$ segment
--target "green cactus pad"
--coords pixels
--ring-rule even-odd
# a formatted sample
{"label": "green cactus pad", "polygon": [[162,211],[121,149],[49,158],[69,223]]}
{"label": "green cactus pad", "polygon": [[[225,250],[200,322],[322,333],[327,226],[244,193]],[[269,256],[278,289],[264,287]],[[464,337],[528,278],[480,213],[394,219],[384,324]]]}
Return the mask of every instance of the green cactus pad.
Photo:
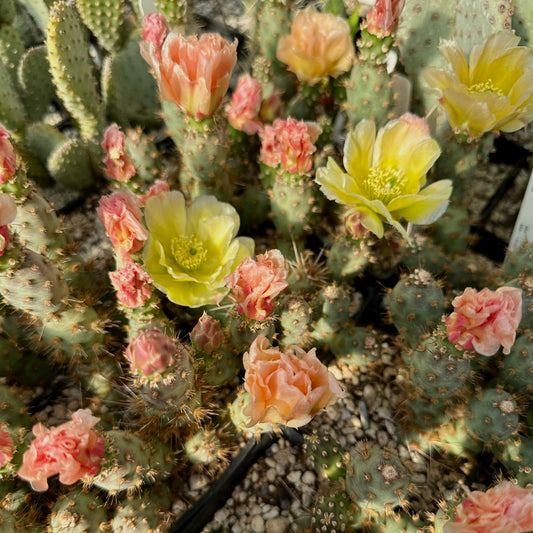
{"label": "green cactus pad", "polygon": [[120,46],[122,35],[123,13],[124,4],[123,0],[77,0],[76,4],[81,17],[85,24],[97,38],[100,44],[109,52],[115,52]]}
{"label": "green cactus pad", "polygon": [[52,508],[49,520],[49,529],[50,533],[63,533],[67,531],[70,533],[82,533],[90,531],[99,531],[104,527],[107,521],[107,513],[103,502],[93,493],[84,493],[77,490],[60,496]]}
{"label": "green cactus pad", "polygon": [[47,167],[51,175],[57,183],[69,188],[77,190],[86,190],[94,184],[94,177],[91,165],[91,157],[87,145],[79,137],[66,140],[58,146],[50,155],[47,161]]}

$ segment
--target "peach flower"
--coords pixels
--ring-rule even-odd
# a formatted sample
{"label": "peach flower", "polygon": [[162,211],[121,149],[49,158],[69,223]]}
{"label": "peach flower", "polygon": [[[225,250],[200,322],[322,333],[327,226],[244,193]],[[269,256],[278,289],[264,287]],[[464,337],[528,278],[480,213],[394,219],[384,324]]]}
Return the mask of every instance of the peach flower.
{"label": "peach flower", "polygon": [[228,89],[232,71],[237,61],[237,41],[231,44],[217,34],[211,33],[202,34],[200,38],[196,36],[185,37],[175,32],[170,32],[165,38],[160,50],[160,60],[156,55],[152,43],[144,42],[140,43],[141,55],[153,68],[158,81],[163,100],[173,102],[179,106],[184,112],[198,120],[212,116]]}
{"label": "peach flower", "polygon": [[134,373],[138,371],[147,376],[157,373],[162,373],[172,364],[174,360],[173,356],[177,353],[177,348],[174,340],[162,333],[157,327],[150,330],[141,330],[135,338],[131,340],[125,352],[125,357],[129,361],[131,369]]}
{"label": "peach flower", "polygon": [[15,446],[12,437],[10,433],[4,430],[0,430],[0,468],[4,466],[9,463],[12,459],[15,451]]}
{"label": "peach flower", "polygon": [[108,235],[113,245],[118,253],[119,257],[135,252],[141,249],[148,236],[147,231],[141,223],[142,214],[135,194],[128,189],[123,188],[107,196],[101,197],[97,211],[98,215],[104,224]]}
{"label": "peach flower", "polygon": [[329,13],[323,13],[316,11],[312,6],[297,12],[292,23],[290,34],[279,38],[276,55],[279,61],[288,65],[289,69],[295,73],[299,80],[314,85],[328,76],[336,77],[352,68],[355,55],[354,47],[348,23],[342,18]]}
{"label": "peach flower", "polygon": [[286,354],[272,347],[266,337],[259,335],[251,344],[249,352],[244,354],[243,362],[245,370],[245,389],[250,395],[250,402],[244,409],[243,413],[251,418],[248,427],[261,423],[283,424],[292,427],[299,427],[309,422],[314,415],[344,394],[333,374],[317,359],[314,347],[307,353],[297,346],[292,346]]}
{"label": "peach flower", "polygon": [[366,20],[366,27],[368,32],[380,38],[383,38],[391,35],[396,29],[400,16],[405,4],[405,0],[376,0],[374,7],[367,13]]}
{"label": "peach flower", "polygon": [[514,485],[507,480],[484,492],[478,491],[469,492],[467,488],[468,497],[455,509],[455,519],[446,523],[444,527],[444,533],[526,533],[533,530],[533,491]]}
{"label": "peach flower", "polygon": [[210,316],[204,311],[202,315],[190,333],[190,338],[194,348],[209,355],[219,348],[224,340],[224,334],[222,330],[220,322]]}
{"label": "peach flower", "polygon": [[153,46],[153,51],[157,59],[161,60],[161,49],[168,33],[168,27],[164,15],[156,12],[151,12],[143,18],[143,27],[142,38]]}
{"label": "peach flower", "polygon": [[258,118],[262,102],[262,87],[259,82],[249,75],[246,74],[239,77],[235,91],[233,92],[231,102],[226,106],[225,110],[228,116],[228,120],[232,127],[249,135],[253,135],[263,130],[263,122]]}
{"label": "peach flower", "polygon": [[0,183],[4,183],[14,175],[16,170],[16,155],[12,144],[9,139],[10,137],[9,133],[4,126],[0,125]]}
{"label": "peach flower", "polygon": [[318,123],[299,121],[290,117],[286,119],[275,119],[272,125],[267,125],[262,132],[260,158],[263,163],[273,168],[280,167],[291,174],[310,172],[312,165],[312,155],[316,150],[315,143],[322,131]]}
{"label": "peach flower", "polygon": [[147,199],[153,196],[156,196],[164,192],[170,192],[170,187],[166,181],[160,180],[156,180],[150,187],[146,193],[142,195],[138,195],[138,199],[140,207],[144,207]]}
{"label": "peach flower", "polygon": [[152,291],[150,286],[151,278],[144,269],[128,257],[123,262],[117,270],[109,273],[110,280],[117,293],[117,297],[120,303],[126,307],[134,308],[142,306],[151,297]]}
{"label": "peach flower", "polygon": [[3,254],[9,243],[10,237],[8,225],[16,218],[17,208],[14,200],[8,193],[0,193],[0,256]]}
{"label": "peach flower", "polygon": [[474,350],[481,355],[490,356],[495,354],[502,345],[504,354],[508,354],[516,338],[516,331],[521,321],[522,309],[522,300],[521,289],[506,286],[498,288],[495,292],[485,288],[479,292],[472,288],[466,288],[462,295],[457,296],[452,302],[455,310],[445,320],[447,333],[449,341],[468,350]]}
{"label": "peach flower", "polygon": [[238,313],[249,319],[263,321],[273,310],[274,306],[272,300],[289,285],[286,280],[288,273],[287,263],[279,250],[275,249],[257,256],[257,261],[248,256],[239,264],[233,273],[226,277],[226,284],[232,290],[232,294],[238,304]]}
{"label": "peach flower", "polygon": [[135,175],[136,171],[133,161],[127,153],[125,147],[125,136],[116,123],[112,123],[106,130],[104,134],[104,138],[101,144],[106,154],[104,161],[106,174],[110,179],[114,179],[123,182],[127,182]]}
{"label": "peach flower", "polygon": [[34,439],[24,454],[22,460],[22,465],[18,471],[18,476],[31,483],[33,489],[37,491],[44,491],[48,489],[47,478],[58,473],[60,482],[69,485],[87,476],[93,476],[97,474],[104,454],[104,438],[99,436],[92,428],[100,419],[93,416],[89,409],[81,409],[72,414],[72,420],[59,426],[48,429],[41,423],[35,424],[33,428]]}

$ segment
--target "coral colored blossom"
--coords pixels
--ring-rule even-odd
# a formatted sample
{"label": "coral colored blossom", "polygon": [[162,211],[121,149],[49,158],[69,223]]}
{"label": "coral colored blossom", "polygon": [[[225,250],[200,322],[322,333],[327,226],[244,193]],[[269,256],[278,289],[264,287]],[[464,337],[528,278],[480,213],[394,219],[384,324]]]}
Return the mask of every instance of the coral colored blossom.
{"label": "coral colored blossom", "polygon": [[10,136],[8,131],[0,124],[0,183],[4,183],[14,175],[16,170],[16,155],[11,141],[9,140]]}
{"label": "coral colored blossom", "polygon": [[142,38],[153,46],[153,51],[157,59],[161,60],[161,48],[168,34],[168,27],[164,15],[156,12],[151,12],[143,18],[143,25]]}
{"label": "coral colored blossom", "polygon": [[173,339],[167,336],[156,327],[150,330],[142,329],[135,338],[131,340],[126,349],[125,356],[130,363],[132,371],[139,371],[147,377],[155,373],[163,373],[174,361],[174,357],[178,351],[177,346]]}
{"label": "coral colored blossom", "polygon": [[3,254],[10,241],[10,235],[8,225],[16,218],[17,208],[14,200],[8,193],[0,193],[0,256]]}
{"label": "coral colored blossom", "polygon": [[249,319],[262,321],[274,310],[273,299],[284,289],[289,285],[286,280],[288,273],[288,268],[285,259],[279,250],[275,249],[259,255],[254,261],[251,257],[245,258],[237,267],[233,273],[225,279],[231,290],[232,294],[238,305],[238,313]]}
{"label": "coral colored blossom", "polygon": [[473,46],[468,57],[456,41],[447,40],[441,42],[440,50],[448,63],[448,69],[441,69],[433,67],[426,69],[424,75],[428,84],[440,92],[440,99],[452,128],[458,133],[462,132],[471,137],[478,137],[486,132],[515,132],[533,119],[533,50],[528,46],[518,46],[521,37],[509,31],[501,31],[491,35],[485,43]]}
{"label": "coral colored blossom", "polygon": [[444,533],[528,533],[533,530],[533,491],[515,485],[508,481],[504,481],[484,492],[467,490],[467,497],[455,510],[455,518],[444,525]]}
{"label": "coral colored blossom", "polygon": [[224,340],[224,334],[219,321],[210,316],[204,311],[202,315],[190,333],[190,338],[193,345],[196,349],[205,353],[210,354],[219,348]]}
{"label": "coral colored blossom", "polygon": [[276,54],[278,60],[287,65],[291,71],[295,73],[299,80],[313,85],[329,76],[336,77],[352,68],[355,52],[349,26],[346,20],[330,13],[322,13],[317,11],[311,6],[303,10],[297,11],[291,26],[290,34],[281,37],[278,42]]}
{"label": "coral colored blossom", "polygon": [[109,273],[110,280],[117,293],[117,297],[120,303],[126,307],[134,308],[142,306],[151,297],[152,291],[150,284],[152,280],[143,268],[128,257],[127,256],[116,271]]}
{"label": "coral colored blossom", "polygon": [[275,119],[272,125],[265,126],[261,136],[262,144],[260,154],[261,161],[266,165],[274,168],[279,167],[290,173],[302,173],[309,172],[312,167],[312,155],[316,150],[315,143],[322,131],[318,123],[299,121],[290,117],[286,119]]}
{"label": "coral colored blossom", "polygon": [[108,235],[120,258],[127,254],[133,253],[141,249],[148,236],[147,231],[141,223],[142,215],[136,195],[128,189],[123,188],[109,195],[101,198],[97,210],[98,215],[104,224]]}
{"label": "coral colored blossom", "polygon": [[243,362],[245,370],[245,389],[250,395],[250,402],[244,409],[244,414],[250,417],[249,427],[259,423],[278,423],[293,427],[299,427],[309,422],[313,416],[325,407],[333,403],[344,394],[340,386],[333,375],[317,357],[314,348],[307,352],[295,345],[284,353],[272,347],[266,337],[259,335],[251,344],[249,352],[244,354]]}
{"label": "coral colored blossom", "polygon": [[89,409],[81,409],[72,414],[72,420],[59,426],[48,429],[40,422],[32,427],[35,438],[23,455],[22,464],[18,471],[18,476],[31,483],[33,489],[37,491],[44,491],[48,489],[47,478],[59,473],[59,482],[69,485],[87,476],[93,476],[97,474],[104,454],[104,438],[100,436],[92,429],[100,419],[93,417]]}
{"label": "coral colored blossom", "polygon": [[395,31],[398,24],[399,18],[404,7],[405,0],[376,0],[374,7],[367,13],[366,20],[366,27],[368,32],[381,38],[389,36]]}
{"label": "coral colored blossom", "polygon": [[155,196],[162,193],[170,191],[170,187],[169,187],[168,183],[162,180],[156,180],[150,187],[146,193],[142,195],[138,195],[138,199],[140,207],[144,207],[148,198],[152,196]]}
{"label": "coral colored blossom", "polygon": [[231,101],[225,108],[228,120],[232,127],[249,135],[253,135],[262,131],[264,126],[262,122],[259,118],[262,102],[262,87],[259,82],[249,75],[246,74],[239,77],[235,91],[233,92]]}
{"label": "coral colored blossom", "polygon": [[185,37],[175,32],[169,32],[160,48],[160,59],[155,53],[151,42],[140,42],[141,54],[154,70],[159,86],[163,100],[172,102],[179,106],[184,112],[198,120],[212,116],[228,89],[232,72],[237,60],[237,41],[230,44],[218,34],[212,33],[202,34],[200,38],[196,36]]}
{"label": "coral colored blossom", "polygon": [[114,123],[109,126],[104,133],[104,138],[102,142],[102,146],[106,154],[104,161],[106,174],[110,179],[114,179],[123,182],[127,182],[134,176],[136,172],[134,164],[127,152],[125,146],[125,135],[120,130],[118,125]]}
{"label": "coral colored blossom", "polygon": [[330,199],[361,212],[360,224],[380,238],[384,235],[384,222],[392,225],[407,239],[408,234],[399,220],[403,219],[414,224],[431,224],[445,212],[452,189],[451,180],[439,180],[424,188],[427,173],[440,155],[439,145],[430,135],[427,121],[407,112],[397,119],[392,120],[376,132],[376,126],[373,120],[363,119],[348,135],[345,142],[343,162],[345,173],[333,158],[329,158],[326,167],[317,168],[316,180],[324,194]]}
{"label": "coral colored blossom", "polygon": [[508,354],[515,341],[517,329],[520,323],[522,314],[522,289],[504,286],[499,288],[495,291],[485,288],[479,292],[472,288],[466,288],[462,294],[453,299],[454,312],[446,318],[446,329],[449,341],[468,350],[474,350],[481,355],[490,356],[495,354],[502,345],[504,354]]}
{"label": "coral colored blossom", "polygon": [[12,460],[15,450],[15,446],[12,437],[10,433],[4,430],[0,430],[0,467],[4,466]]}

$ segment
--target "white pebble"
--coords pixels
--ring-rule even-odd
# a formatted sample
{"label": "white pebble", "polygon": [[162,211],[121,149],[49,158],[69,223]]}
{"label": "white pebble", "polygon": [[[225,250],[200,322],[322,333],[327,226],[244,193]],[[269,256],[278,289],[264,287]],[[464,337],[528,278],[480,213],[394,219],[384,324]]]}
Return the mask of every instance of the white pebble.
{"label": "white pebble", "polygon": [[288,519],[281,516],[277,516],[279,517],[273,518],[268,520],[266,524],[266,533],[288,533],[290,524]]}
{"label": "white pebble", "polygon": [[316,478],[315,474],[311,471],[307,470],[309,471],[304,472],[303,476],[302,477],[302,482],[307,485],[314,485]]}
{"label": "white pebble", "polygon": [[253,533],[264,533],[265,529],[265,524],[264,520],[261,516],[257,515],[252,518],[251,522],[251,526]]}
{"label": "white pebble", "polygon": [[287,479],[290,483],[297,484],[300,480],[301,476],[301,472],[297,470],[291,472],[287,475]]}

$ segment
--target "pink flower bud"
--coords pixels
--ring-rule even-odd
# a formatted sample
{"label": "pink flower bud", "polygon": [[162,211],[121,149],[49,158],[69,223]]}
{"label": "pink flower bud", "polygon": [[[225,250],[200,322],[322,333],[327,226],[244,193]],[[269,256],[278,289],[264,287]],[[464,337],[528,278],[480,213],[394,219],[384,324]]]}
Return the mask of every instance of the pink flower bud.
{"label": "pink flower bud", "polygon": [[132,372],[139,372],[149,377],[155,373],[163,373],[174,361],[174,356],[177,352],[177,347],[175,341],[163,333],[157,328],[149,330],[141,330],[135,338],[131,340],[125,352],[125,357],[129,361]]}
{"label": "pink flower bud", "polygon": [[248,75],[242,75],[238,80],[236,89],[233,93],[231,102],[226,106],[225,110],[227,114],[229,123],[236,129],[249,135],[253,135],[263,130],[263,123],[258,119],[262,101],[262,87],[260,83],[252,77]]}
{"label": "pink flower bud", "polygon": [[169,187],[168,183],[162,180],[156,180],[144,195],[138,195],[138,199],[140,207],[144,207],[146,202],[149,197],[156,196],[161,193],[170,191],[170,187]]}
{"label": "pink flower bud", "polygon": [[498,288],[495,292],[485,288],[479,292],[472,288],[466,288],[462,295],[457,296],[452,302],[455,310],[445,320],[448,338],[450,342],[460,346],[467,350],[474,350],[479,354],[487,356],[493,356],[502,345],[504,354],[508,354],[515,341],[517,329],[520,323],[522,314],[522,302],[521,289],[506,286]]}
{"label": "pink flower bud", "polygon": [[16,218],[17,209],[14,199],[8,194],[4,193],[0,193],[0,256],[3,254],[9,243],[10,237],[8,225]]}
{"label": "pink flower bud", "polygon": [[190,333],[190,338],[194,348],[204,353],[209,354],[217,350],[224,340],[224,334],[222,331],[220,322],[210,316],[204,311],[202,315]]}
{"label": "pink flower bud", "polygon": [[405,0],[376,0],[375,6],[367,13],[366,21],[366,25],[368,32],[380,38],[383,38],[391,35],[396,30],[401,13],[405,4]]}
{"label": "pink flower bud", "polygon": [[344,222],[347,232],[353,239],[357,240],[361,239],[365,239],[369,237],[371,233],[365,226],[365,219],[367,215],[363,210],[356,208],[349,210],[346,214],[344,218]]}
{"label": "pink flower bud", "polygon": [[260,157],[263,163],[274,168],[279,167],[290,173],[305,173],[310,171],[312,166],[312,154],[317,150],[314,144],[323,130],[316,123],[299,121],[290,117],[286,120],[280,119],[274,120],[273,124],[265,126],[262,135],[262,143]]}
{"label": "pink flower bud", "polygon": [[0,183],[4,183],[14,175],[16,171],[16,155],[12,144],[9,139],[10,137],[9,132],[0,124]]}
{"label": "pink flower bud", "polygon": [[15,446],[12,437],[10,433],[4,430],[0,430],[0,468],[4,466],[12,460],[15,450]]}
{"label": "pink flower bud", "polygon": [[117,293],[117,297],[121,304],[127,307],[134,308],[142,306],[151,297],[152,291],[150,284],[152,280],[143,268],[128,257],[127,257],[117,270],[109,273],[111,282]]}
{"label": "pink flower bud", "polygon": [[159,60],[161,59],[161,48],[168,34],[168,27],[164,15],[156,12],[152,12],[143,18],[143,27],[142,38],[153,45],[154,53]]}
{"label": "pink flower bud", "polygon": [[123,182],[127,182],[135,175],[136,171],[133,162],[130,157],[126,152],[125,147],[125,135],[120,130],[118,124],[112,124],[105,130],[102,146],[106,153],[106,157],[103,162],[106,166],[106,173],[109,178]]}

